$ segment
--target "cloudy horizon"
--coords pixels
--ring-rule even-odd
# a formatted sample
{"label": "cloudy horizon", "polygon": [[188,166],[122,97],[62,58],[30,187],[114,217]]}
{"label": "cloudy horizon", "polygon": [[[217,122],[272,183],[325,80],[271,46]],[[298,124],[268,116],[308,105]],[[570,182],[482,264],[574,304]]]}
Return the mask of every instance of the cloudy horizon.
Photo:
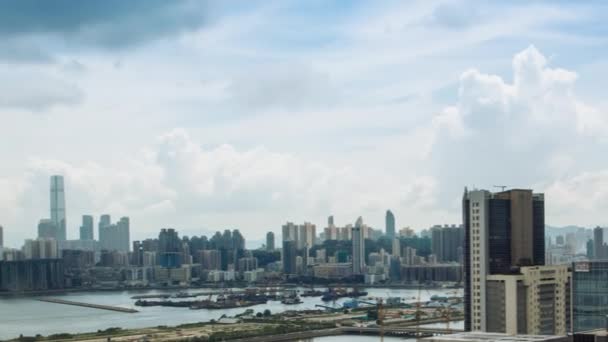
{"label": "cloudy horizon", "polygon": [[225,229],[239,229],[248,240],[261,240],[269,229],[278,232],[283,222],[312,222],[322,229],[331,214],[339,225],[352,224],[359,215],[374,228],[384,230],[384,211],[393,210],[399,228],[409,226],[418,230],[437,224],[461,222],[461,199],[464,186],[496,190],[495,185],[545,192],[547,225],[608,226],[608,163],[603,156],[608,146],[608,103],[602,91],[607,85],[608,36],[602,24],[608,14],[605,3],[533,2],[415,1],[411,2],[273,1],[234,2],[149,0],[89,2],[55,1],[47,6],[32,6],[33,0],[0,1],[0,126],[2,165],[0,172],[0,221],[8,246],[19,247],[25,238],[35,238],[38,220],[49,216],[49,177],[55,173],[65,176],[68,238],[77,238],[82,214],[111,214],[113,219],[130,216],[132,240],[156,236],[161,228],[174,227],[184,235],[202,234]]}

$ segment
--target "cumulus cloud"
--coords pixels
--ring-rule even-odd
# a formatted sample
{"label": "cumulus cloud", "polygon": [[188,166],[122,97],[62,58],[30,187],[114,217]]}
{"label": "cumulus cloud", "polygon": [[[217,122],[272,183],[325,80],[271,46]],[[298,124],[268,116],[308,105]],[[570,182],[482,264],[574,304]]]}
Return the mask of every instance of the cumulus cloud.
{"label": "cumulus cloud", "polygon": [[[608,119],[606,114],[577,98],[574,89],[578,74],[567,70],[551,67],[546,57],[533,45],[513,56],[513,83],[508,83],[501,76],[485,74],[475,69],[465,71],[460,78],[458,103],[445,109],[433,119],[434,139],[432,150],[432,161],[443,192],[439,197],[445,199],[454,197],[456,193],[445,189],[459,185],[475,185],[483,187],[490,187],[495,184],[516,187],[535,187],[540,191],[547,190],[548,207],[557,213],[570,201],[569,197],[577,201],[588,195],[585,189],[590,190],[593,186],[576,188],[585,179],[595,184],[605,172],[600,170],[588,174],[589,167],[597,167],[597,157],[606,146],[605,129]],[[554,184],[552,180],[565,175],[577,175]],[[598,189],[604,188],[600,181]],[[581,190],[579,195],[570,195]]]}

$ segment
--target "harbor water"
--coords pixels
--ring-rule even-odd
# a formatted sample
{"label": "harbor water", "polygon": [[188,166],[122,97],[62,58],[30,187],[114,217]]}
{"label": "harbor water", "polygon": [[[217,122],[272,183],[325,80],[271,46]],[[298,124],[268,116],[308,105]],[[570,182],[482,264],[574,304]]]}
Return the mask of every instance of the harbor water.
{"label": "harbor water", "polygon": [[[247,308],[241,308],[214,310],[191,310],[187,308],[153,306],[154,307],[136,307],[131,296],[162,294],[176,294],[180,291],[147,290],[143,291],[97,292],[82,292],[40,297],[0,298],[0,340],[12,338],[22,335],[27,336],[56,334],[65,332],[74,333],[93,332],[113,327],[119,327],[124,329],[163,326],[174,326],[187,323],[204,322],[219,318],[223,315],[230,316],[244,312]],[[290,310],[315,309],[317,304],[340,307],[351,298],[341,298],[333,302],[326,303],[321,301],[320,297],[302,297],[302,304],[285,305],[276,300],[250,307],[257,313],[269,309],[273,314]],[[415,302],[419,293],[417,289],[365,288],[368,293],[364,298],[399,297],[406,302]],[[139,313],[125,313],[37,301],[37,298],[54,298],[72,301],[137,309]],[[432,289],[420,291],[420,300],[427,301],[434,295],[443,296],[453,290]],[[339,337],[316,338],[313,342],[342,342]],[[182,291],[192,293],[214,291],[218,290],[200,288]],[[392,341],[386,337],[383,341]],[[373,337],[367,341],[375,341]],[[353,338],[348,342],[355,342]]]}

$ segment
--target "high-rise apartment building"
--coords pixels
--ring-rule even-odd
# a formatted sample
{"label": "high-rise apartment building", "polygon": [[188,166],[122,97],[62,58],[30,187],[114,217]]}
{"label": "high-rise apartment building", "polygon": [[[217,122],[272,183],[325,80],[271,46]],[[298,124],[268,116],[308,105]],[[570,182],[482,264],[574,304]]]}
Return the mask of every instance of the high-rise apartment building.
{"label": "high-rise apartment building", "polygon": [[582,261],[573,263],[572,284],[572,303],[573,331],[578,332],[587,331],[606,327],[608,314],[608,261]]}
{"label": "high-rise apartment building", "polygon": [[282,226],[282,241],[287,241],[289,240],[293,241],[297,241],[298,237],[298,226],[295,224],[291,222],[287,222],[286,224]]}
{"label": "high-rise apartment building", "polygon": [[335,225],[334,222],[334,216],[332,215],[331,214],[328,218],[328,227],[334,226]]}
{"label": "high-rise apartment building", "polygon": [[50,219],[42,219],[39,221],[38,228],[38,238],[45,238],[56,239],[57,235],[57,227],[54,222]]}
{"label": "high-rise apartment building", "polygon": [[66,210],[65,203],[64,180],[63,176],[53,175],[50,180],[50,210],[51,218],[57,229],[55,239],[59,241],[66,240]]}
{"label": "high-rise apartment building", "polygon": [[393,238],[392,247],[392,256],[399,258],[401,257],[401,248],[400,239],[398,238]]}
{"label": "high-rise apartment building", "polygon": [[50,238],[41,238],[33,240],[31,239],[26,240],[22,250],[24,254],[26,259],[55,259],[59,258],[59,254],[58,243],[56,239]]}
{"label": "high-rise apartment building", "polygon": [[459,262],[459,248],[462,248],[464,240],[464,231],[462,226],[450,225],[452,226],[446,225],[443,226],[439,225],[435,225],[430,229],[431,235],[431,246],[432,252],[437,258],[438,262],[444,263],[447,262]]}
{"label": "high-rise apartment building", "polygon": [[199,250],[201,262],[201,266],[203,270],[221,270],[222,263],[221,260],[221,253],[217,250]]}
{"label": "high-rise apartment building", "polygon": [[365,267],[365,250],[364,227],[362,217],[359,217],[357,220],[355,225],[352,229],[352,257],[353,275],[359,275],[364,273]]}
{"label": "high-rise apartment building", "polygon": [[395,236],[395,217],[391,210],[387,210],[386,212],[385,223],[385,232],[387,236],[391,238]]}
{"label": "high-rise apartment building", "polygon": [[123,217],[115,224],[110,224],[110,215],[103,215],[100,220],[99,225],[99,239],[101,250],[114,251],[129,252],[130,246],[130,221],[128,217]]}
{"label": "high-rise apartment building", "polygon": [[297,247],[298,249],[311,248],[314,246],[316,235],[316,227],[313,223],[305,222],[304,224],[299,226],[298,228]]}
{"label": "high-rise apartment building", "polygon": [[275,249],[275,236],[273,232],[268,232],[266,236],[266,250],[269,251],[274,251]]}
{"label": "high-rise apartment building", "polygon": [[89,215],[83,215],[82,218],[82,224],[80,228],[80,240],[94,240],[94,227],[93,216]]}
{"label": "high-rise apartment building", "polygon": [[[463,200],[463,217],[465,240],[464,249],[465,303],[465,331],[488,331],[488,313],[505,308],[495,309],[494,305],[504,304],[488,299],[488,276],[499,275],[520,274],[520,268],[524,266],[544,265],[545,250],[544,227],[544,194],[535,194],[530,190],[522,190],[516,189],[495,193],[484,190],[469,191],[465,189]],[[525,305],[537,305],[529,301]]]}
{"label": "high-rise apartment building", "polygon": [[162,229],[159,235],[159,250],[160,266],[167,268],[177,268],[181,267],[182,261],[181,253],[182,247],[182,243],[175,229]]}

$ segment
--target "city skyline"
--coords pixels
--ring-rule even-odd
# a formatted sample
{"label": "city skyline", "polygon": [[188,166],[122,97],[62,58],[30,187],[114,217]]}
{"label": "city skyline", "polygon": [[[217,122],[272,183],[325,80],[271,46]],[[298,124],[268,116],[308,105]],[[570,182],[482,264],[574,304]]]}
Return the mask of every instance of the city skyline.
{"label": "city skyline", "polygon": [[[72,239],[82,214],[128,215],[133,221],[134,236],[144,236],[158,227],[176,227],[193,232],[220,227],[239,227],[247,236],[279,225],[286,219],[319,223],[332,213],[340,224],[362,215],[371,226],[382,227],[384,210],[390,209],[397,217],[397,226],[428,227],[438,223],[458,223],[460,191],[466,184],[488,189],[495,185],[538,189],[548,195],[547,224],[556,225],[607,226],[605,184],[608,166],[599,156],[605,149],[606,105],[601,89],[605,89],[603,34],[593,28],[602,25],[606,11],[596,10],[597,4],[561,3],[478,4],[433,2],[415,3],[254,3],[241,7],[183,1],[168,5],[150,4],[146,11],[134,6],[110,6],[104,11],[91,10],[85,2],[68,11],[59,4],[50,9],[65,19],[64,27],[49,19],[47,12],[19,7],[10,2],[0,3],[2,16],[34,18],[10,26],[11,20],[0,20],[0,34],[5,45],[0,54],[0,71],[11,85],[0,98],[3,167],[0,173],[0,215],[8,244],[27,237],[21,234],[36,229],[29,217],[38,217],[49,204],[39,194],[50,174],[63,174],[69,190],[67,220]],[[135,13],[141,19],[136,30],[129,20]],[[154,24],[158,19],[168,24],[160,28]]]}

